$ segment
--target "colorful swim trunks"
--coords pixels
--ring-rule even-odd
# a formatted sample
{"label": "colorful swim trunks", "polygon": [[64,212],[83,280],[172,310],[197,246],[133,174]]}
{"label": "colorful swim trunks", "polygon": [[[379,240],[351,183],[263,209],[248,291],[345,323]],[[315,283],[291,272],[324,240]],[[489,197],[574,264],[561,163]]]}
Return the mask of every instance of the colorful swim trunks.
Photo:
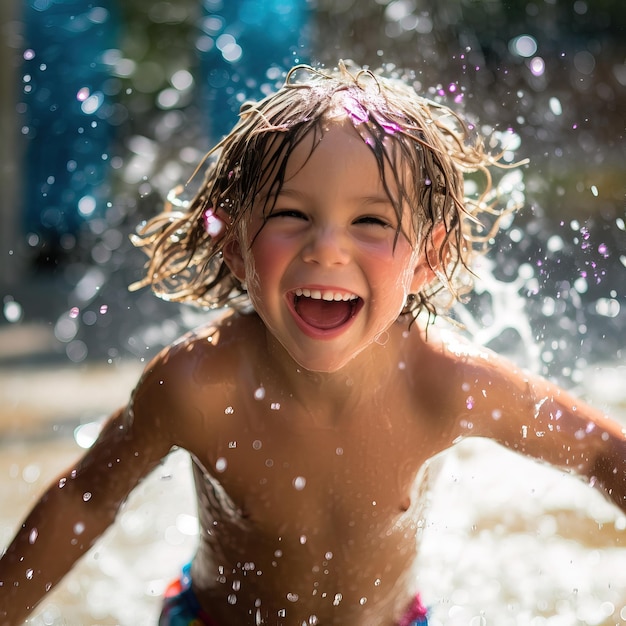
{"label": "colorful swim trunks", "polygon": [[[180,578],[169,585],[165,593],[162,611],[159,620],[159,626],[219,626],[202,608],[191,587],[191,565],[187,564],[183,569]],[[419,595],[417,594],[405,615],[399,622],[397,626],[427,626],[427,611],[421,602]]]}
{"label": "colorful swim trunks", "polygon": [[162,626],[218,626],[216,622],[203,610],[191,587],[191,563],[183,567],[180,578],[169,585],[165,592],[163,605],[158,624]]}

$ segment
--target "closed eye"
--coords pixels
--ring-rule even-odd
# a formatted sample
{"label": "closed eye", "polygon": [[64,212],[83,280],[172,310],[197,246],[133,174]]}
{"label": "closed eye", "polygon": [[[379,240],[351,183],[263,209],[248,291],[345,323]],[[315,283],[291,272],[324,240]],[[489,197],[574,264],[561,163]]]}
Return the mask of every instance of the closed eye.
{"label": "closed eye", "polygon": [[286,218],[303,219],[307,219],[306,215],[300,211],[292,209],[283,209],[281,210],[274,210],[269,214],[267,219],[278,218]]}
{"label": "closed eye", "polygon": [[354,221],[355,224],[362,224],[367,225],[380,226],[386,228],[391,227],[391,224],[385,219],[380,217],[374,216],[363,216]]}

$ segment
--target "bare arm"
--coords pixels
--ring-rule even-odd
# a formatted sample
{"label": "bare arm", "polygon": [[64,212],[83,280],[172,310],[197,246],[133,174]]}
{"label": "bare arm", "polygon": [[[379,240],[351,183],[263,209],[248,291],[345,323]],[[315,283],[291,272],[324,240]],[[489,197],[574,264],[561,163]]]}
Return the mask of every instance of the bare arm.
{"label": "bare arm", "polygon": [[0,561],[0,624],[13,625],[22,623],[30,612],[63,577],[113,521],[119,508],[131,490],[158,462],[168,449],[163,446],[155,446],[140,436],[136,437],[127,410],[121,409],[110,418],[97,441],[79,462],[62,474],[52,483],[22,524],[15,538]]}
{"label": "bare arm", "polygon": [[458,385],[462,390],[457,401],[461,417],[456,431],[463,434],[490,438],[513,450],[584,477],[626,513],[626,429],[603,413],[571,395],[553,383],[521,371],[504,359],[488,353],[485,358],[473,355],[462,361],[462,380]]}

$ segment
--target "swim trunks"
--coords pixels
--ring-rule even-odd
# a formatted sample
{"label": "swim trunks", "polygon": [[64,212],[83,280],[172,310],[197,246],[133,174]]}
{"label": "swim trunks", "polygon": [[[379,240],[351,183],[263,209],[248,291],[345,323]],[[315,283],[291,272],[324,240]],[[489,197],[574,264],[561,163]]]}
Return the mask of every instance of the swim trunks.
{"label": "swim trunks", "polygon": [[[191,587],[191,564],[187,564],[183,568],[180,578],[169,585],[165,592],[163,606],[159,621],[159,626],[219,626],[216,622],[203,610]],[[427,611],[420,600],[420,596],[416,595],[406,613],[400,621],[397,626],[427,626]]]}
{"label": "swim trunks", "polygon": [[219,626],[216,622],[203,610],[191,586],[191,563],[183,567],[180,578],[169,585],[165,592],[163,605],[158,624],[162,626]]}

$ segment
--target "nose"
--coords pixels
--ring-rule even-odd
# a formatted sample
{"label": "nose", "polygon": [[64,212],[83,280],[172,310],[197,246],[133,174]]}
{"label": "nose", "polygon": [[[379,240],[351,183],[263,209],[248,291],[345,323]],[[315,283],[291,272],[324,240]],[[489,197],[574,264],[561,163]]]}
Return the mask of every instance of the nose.
{"label": "nose", "polygon": [[350,260],[349,243],[346,235],[340,227],[329,226],[312,229],[309,240],[305,244],[302,254],[303,260],[308,263],[314,263],[327,266],[340,265],[346,264]]}

